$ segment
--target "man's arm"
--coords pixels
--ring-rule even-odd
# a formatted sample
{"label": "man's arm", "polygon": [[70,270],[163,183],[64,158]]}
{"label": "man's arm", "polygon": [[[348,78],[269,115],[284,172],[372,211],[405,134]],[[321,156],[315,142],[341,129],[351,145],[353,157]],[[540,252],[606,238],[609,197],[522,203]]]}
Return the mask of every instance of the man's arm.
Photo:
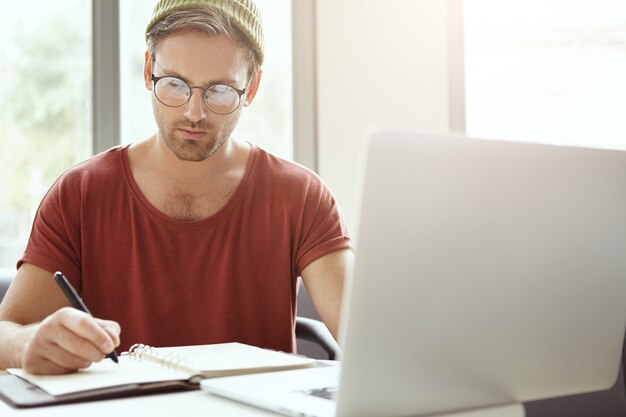
{"label": "man's arm", "polygon": [[335,339],[338,339],[339,323],[345,278],[352,265],[354,255],[351,249],[344,249],[329,254],[317,259],[308,265],[302,272],[302,277],[308,293],[317,311]]}
{"label": "man's arm", "polygon": [[28,264],[23,264],[19,269],[4,299],[0,305],[0,369],[11,367],[20,367],[30,372],[48,374],[68,373],[87,366],[92,362],[99,361],[119,344],[119,325],[115,322],[96,319],[85,313],[69,307],[69,303],[54,281],[52,273]]}

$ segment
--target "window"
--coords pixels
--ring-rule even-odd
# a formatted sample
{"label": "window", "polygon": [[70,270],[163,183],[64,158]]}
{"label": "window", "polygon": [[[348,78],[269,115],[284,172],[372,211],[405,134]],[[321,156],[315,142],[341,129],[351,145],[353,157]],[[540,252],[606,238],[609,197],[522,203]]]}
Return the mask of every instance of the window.
{"label": "window", "polygon": [[3,40],[0,46],[0,134],[4,150],[0,154],[0,182],[2,189],[0,196],[0,276],[13,276],[16,262],[21,256],[25,247],[34,215],[44,194],[58,176],[71,165],[88,157],[91,153],[91,0],[66,0],[62,2],[51,2],[47,0],[34,0],[30,2],[12,2],[10,6],[10,18],[5,18],[0,28],[0,35]]}
{"label": "window", "polygon": [[[264,73],[259,91],[252,106],[245,109],[233,136],[250,141],[282,157],[292,159],[293,150],[292,133],[291,0],[255,0],[261,12],[265,34],[265,52]],[[121,105],[121,139],[123,143],[135,142],[146,138],[157,131],[152,112],[150,93],[145,89],[142,76],[144,53],[146,49],[145,38],[145,29],[150,19],[156,0],[120,2]]]}
{"label": "window", "polygon": [[626,120],[623,116],[626,106],[626,3],[622,0],[527,0],[519,3],[497,0],[465,0],[465,71],[467,132],[469,136],[519,140],[532,140],[560,144],[570,144],[611,148],[626,148]]}

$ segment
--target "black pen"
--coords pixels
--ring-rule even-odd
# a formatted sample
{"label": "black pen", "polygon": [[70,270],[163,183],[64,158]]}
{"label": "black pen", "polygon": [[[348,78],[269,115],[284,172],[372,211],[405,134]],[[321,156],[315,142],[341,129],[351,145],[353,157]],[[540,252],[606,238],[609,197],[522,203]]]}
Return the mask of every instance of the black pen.
{"label": "black pen", "polygon": [[[56,272],[54,275],[55,280],[63,292],[66,297],[74,308],[84,312],[90,315],[92,315],[91,313],[78,295],[65,276],[60,272]],[[106,356],[115,362],[115,363],[119,363],[115,348],[112,352]]]}

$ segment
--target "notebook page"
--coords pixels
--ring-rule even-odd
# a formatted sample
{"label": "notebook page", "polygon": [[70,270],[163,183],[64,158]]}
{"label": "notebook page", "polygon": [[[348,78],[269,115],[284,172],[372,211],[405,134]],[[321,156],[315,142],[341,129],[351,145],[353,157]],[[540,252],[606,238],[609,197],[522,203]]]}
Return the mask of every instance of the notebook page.
{"label": "notebook page", "polygon": [[76,373],[64,375],[35,375],[16,368],[6,369],[10,373],[16,375],[38,386],[50,394],[55,396],[94,389],[136,383],[157,382],[175,380],[186,380],[190,377],[185,373],[166,369],[159,365],[149,362],[139,362],[124,355],[119,357],[119,365],[107,359],[94,364]]}
{"label": "notebook page", "polygon": [[155,349],[160,357],[176,356],[185,358],[187,366],[198,370],[198,372],[212,376],[228,371],[239,370],[266,370],[312,366],[316,363],[314,359],[292,355],[281,352],[264,349],[249,345],[238,343],[224,343],[220,344],[183,346],[160,348]]}

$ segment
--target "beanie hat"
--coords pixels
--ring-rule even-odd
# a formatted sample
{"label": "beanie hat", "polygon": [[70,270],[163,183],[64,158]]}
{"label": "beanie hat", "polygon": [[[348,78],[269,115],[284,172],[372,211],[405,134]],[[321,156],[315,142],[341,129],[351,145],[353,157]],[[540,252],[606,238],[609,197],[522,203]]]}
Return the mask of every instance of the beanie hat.
{"label": "beanie hat", "polygon": [[220,12],[226,16],[246,37],[250,42],[259,60],[259,65],[261,65],[264,59],[263,44],[263,33],[260,14],[253,0],[160,0],[155,7],[152,18],[146,29],[146,41],[150,31],[157,22],[174,12],[198,9],[206,9]]}

